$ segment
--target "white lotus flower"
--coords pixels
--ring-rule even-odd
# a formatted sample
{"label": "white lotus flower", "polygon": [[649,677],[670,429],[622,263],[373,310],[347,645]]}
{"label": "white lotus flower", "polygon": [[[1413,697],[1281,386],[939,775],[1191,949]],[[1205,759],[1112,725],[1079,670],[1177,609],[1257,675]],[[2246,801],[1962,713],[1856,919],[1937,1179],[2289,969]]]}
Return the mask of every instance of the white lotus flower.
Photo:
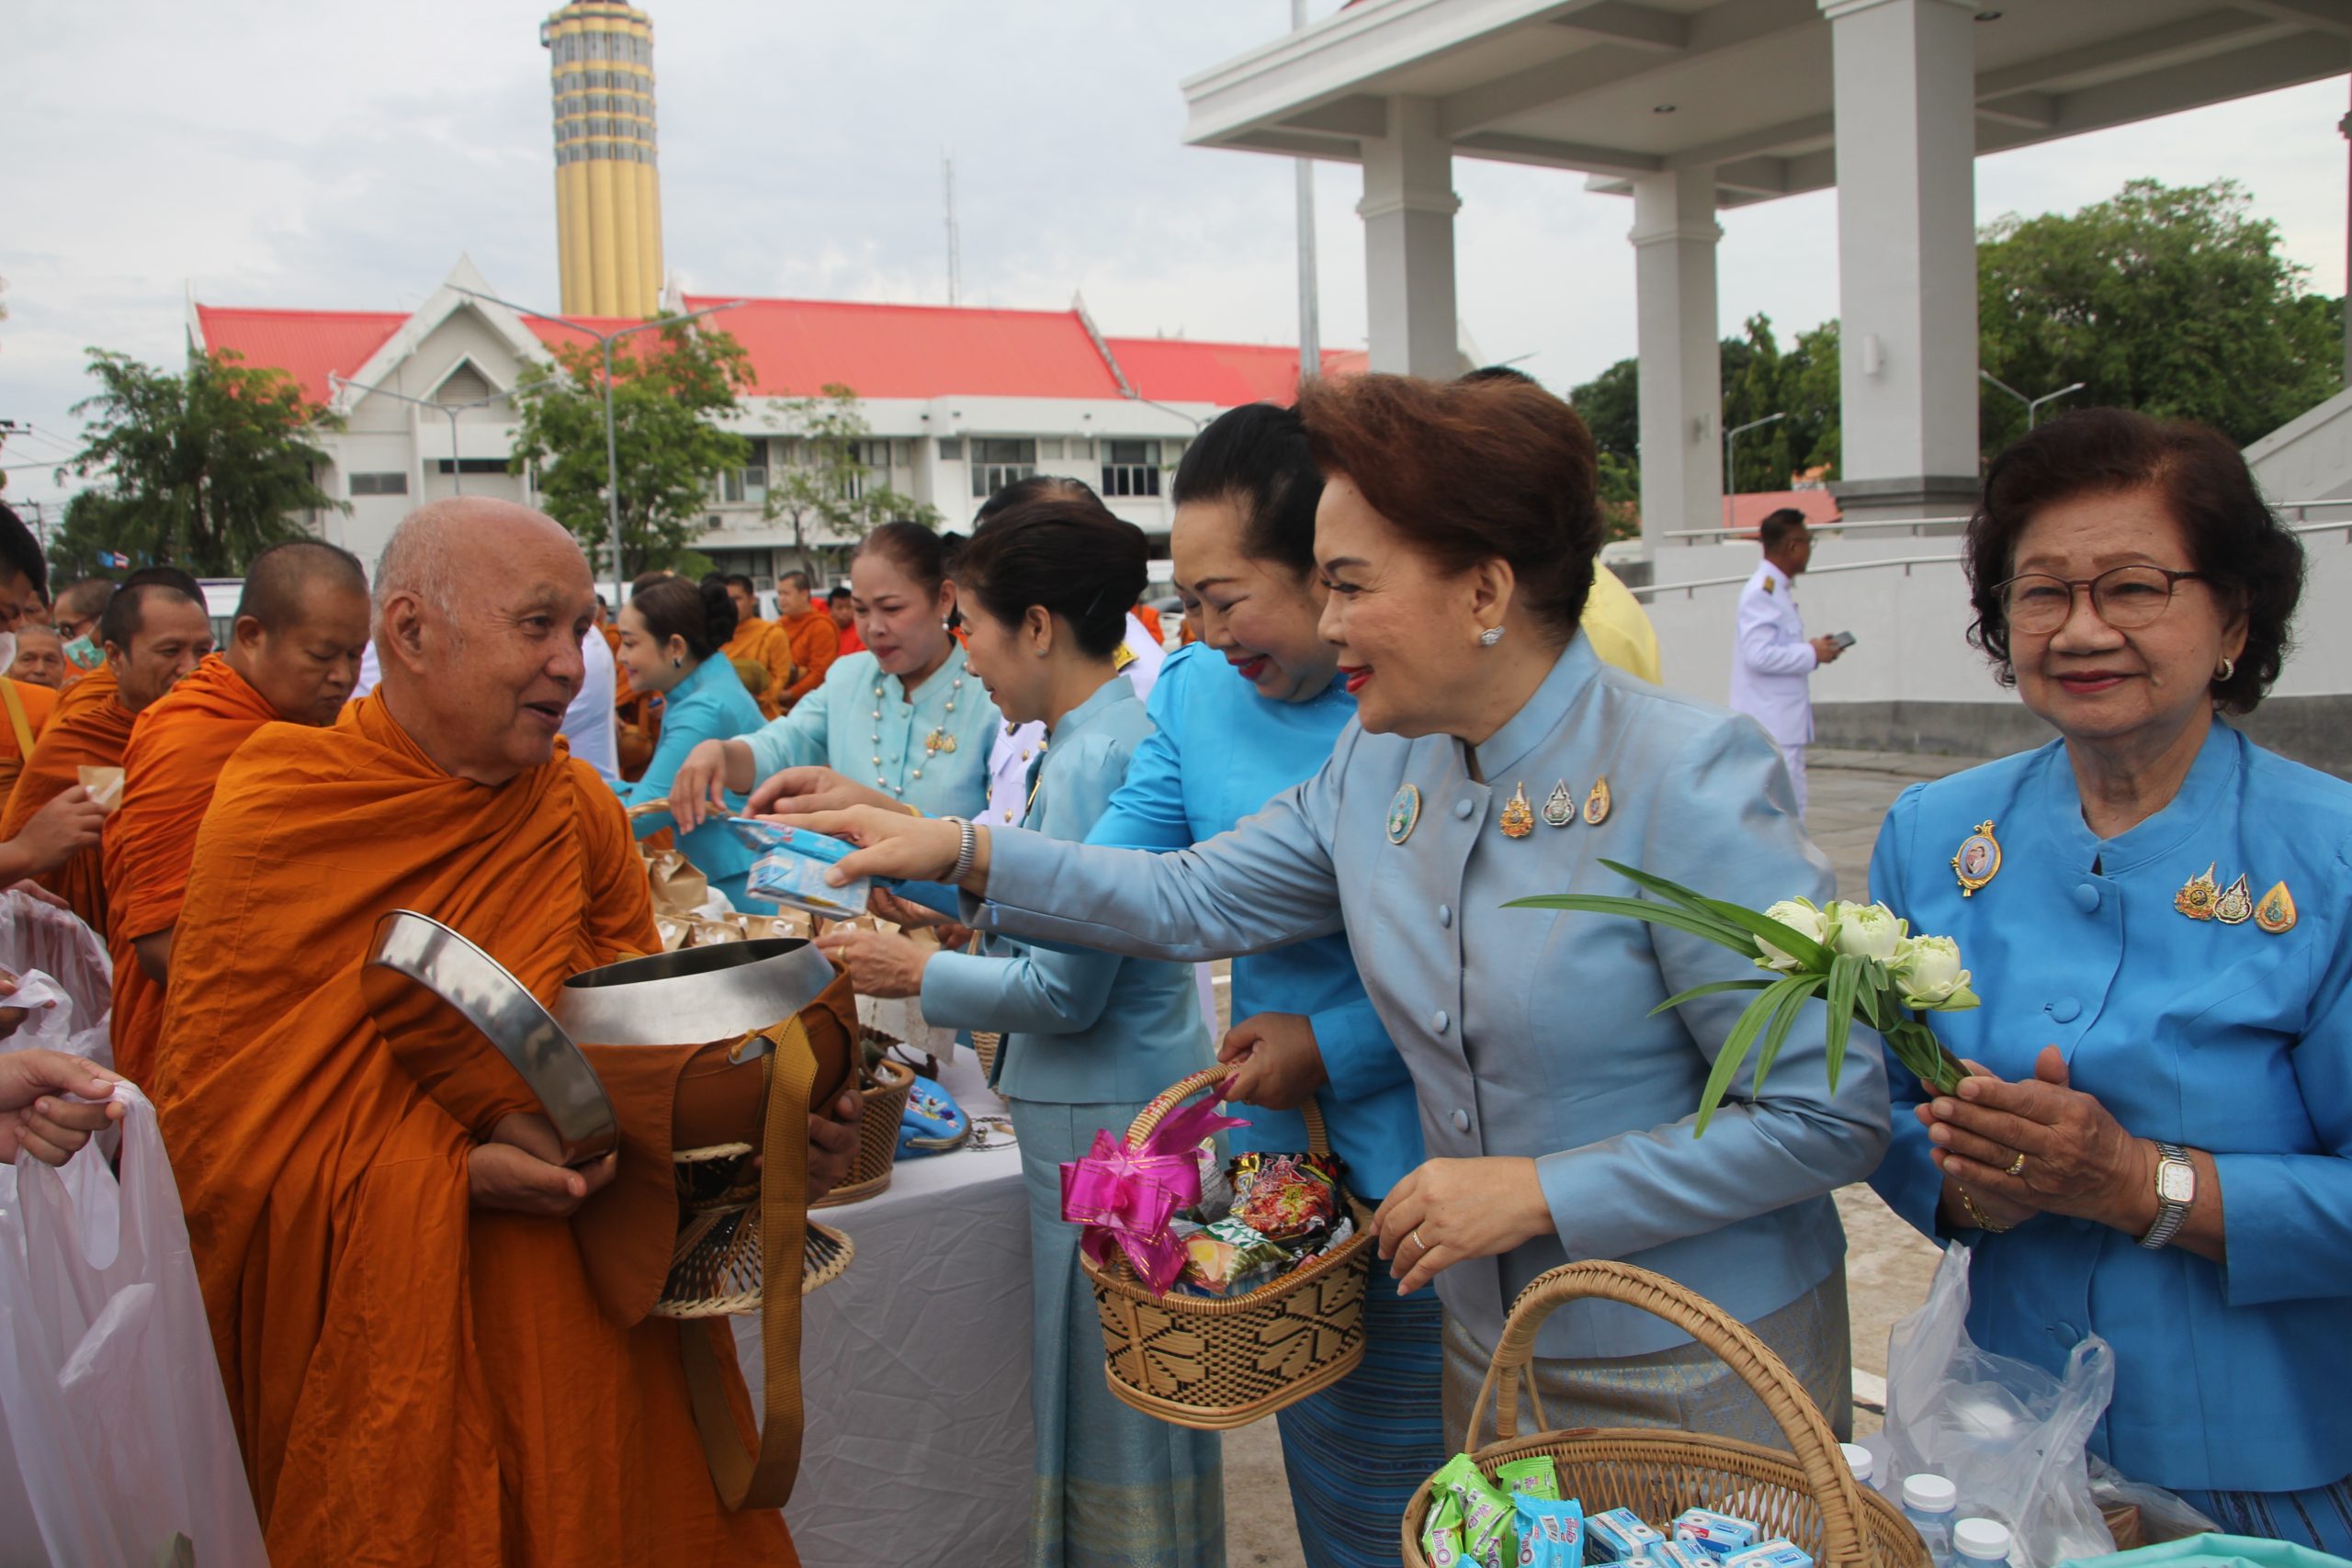
{"label": "white lotus flower", "polygon": [[[1826,942],[1828,927],[1826,913],[1807,899],[1801,897],[1775,903],[1763,912],[1766,916],[1816,942]],[[1758,936],[1755,942],[1762,955],[1756,962],[1758,967],[1783,974],[1802,973],[1808,967],[1793,956],[1776,947],[1764,938]]]}
{"label": "white lotus flower", "polygon": [[1907,922],[1895,917],[1884,904],[1832,903],[1826,911],[1832,924],[1828,942],[1836,953],[1886,963],[1892,960],[1907,930]]}
{"label": "white lotus flower", "polygon": [[1956,941],[1947,936],[1927,935],[1902,941],[1890,964],[1892,976],[1905,1006],[1916,1010],[1964,1010],[1978,1006],[1978,999],[1970,989],[1971,973],[1961,966],[1961,953]]}

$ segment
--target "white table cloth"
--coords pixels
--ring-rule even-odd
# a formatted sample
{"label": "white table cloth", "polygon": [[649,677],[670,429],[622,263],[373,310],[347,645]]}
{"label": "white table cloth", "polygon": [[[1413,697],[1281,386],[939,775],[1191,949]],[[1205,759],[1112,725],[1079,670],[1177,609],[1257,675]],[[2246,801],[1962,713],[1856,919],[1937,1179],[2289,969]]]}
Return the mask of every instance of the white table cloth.
{"label": "white table cloth", "polygon": [[[804,1444],[802,1468],[786,1517],[804,1568],[877,1568],[877,1564],[948,1560],[977,1565],[1019,1562],[1026,1552],[1033,1463],[1029,1396],[1032,1302],[1029,1233],[1017,1147],[957,1152],[899,1163],[888,1190],[864,1202],[815,1212],[817,1219],[851,1235],[856,1257],[844,1275],[808,1297],[803,1311]],[[1003,1113],[969,1050],[958,1050],[941,1074],[945,1088],[973,1117]],[[736,1345],[751,1388],[762,1386],[757,1315],[735,1318]]]}

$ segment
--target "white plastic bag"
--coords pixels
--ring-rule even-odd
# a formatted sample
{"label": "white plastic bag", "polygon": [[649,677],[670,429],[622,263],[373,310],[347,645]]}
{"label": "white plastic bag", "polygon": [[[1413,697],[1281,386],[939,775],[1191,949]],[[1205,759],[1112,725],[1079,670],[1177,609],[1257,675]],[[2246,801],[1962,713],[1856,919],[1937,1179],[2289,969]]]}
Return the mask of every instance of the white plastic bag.
{"label": "white plastic bag", "polygon": [[[64,1051],[111,1068],[112,1059],[109,1033],[113,969],[104,944],[77,916],[14,889],[0,894],[0,969],[19,979],[21,994],[16,998],[0,998],[0,1004],[36,1008],[14,1036],[0,1043],[0,1049],[35,1047]],[[30,982],[48,981],[48,989]]]}
{"label": "white plastic bag", "polygon": [[94,1141],[59,1171],[29,1159],[0,1169],[0,1539],[7,1562],[75,1568],[145,1568],[179,1560],[204,1564],[264,1564],[266,1558],[222,1386],[174,1180],[151,1102],[127,1083],[114,1096],[125,1105],[119,1183]]}
{"label": "white plastic bag", "polygon": [[1885,1427],[1866,1441],[1884,1491],[1899,1495],[1902,1477],[1925,1471],[1944,1475],[1959,1489],[1959,1516],[1994,1517],[2014,1532],[2013,1568],[2043,1568],[2067,1559],[2111,1553],[2115,1545],[2091,1494],[2085,1444],[2113,1395],[2114,1355],[2107,1342],[2092,1334],[2075,1347],[2062,1379],[2025,1362],[1981,1350],[1967,1335],[1970,1248],[1948,1246],[1925,1303],[1890,1331]]}

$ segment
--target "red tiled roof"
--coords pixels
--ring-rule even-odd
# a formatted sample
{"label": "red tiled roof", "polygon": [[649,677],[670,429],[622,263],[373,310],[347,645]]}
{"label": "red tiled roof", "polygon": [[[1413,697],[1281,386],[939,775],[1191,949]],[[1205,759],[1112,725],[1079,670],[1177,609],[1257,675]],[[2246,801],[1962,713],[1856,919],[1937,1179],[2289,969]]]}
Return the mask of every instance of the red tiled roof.
{"label": "red tiled roof", "polygon": [[[847,385],[862,397],[922,399],[952,395],[1115,400],[1120,388],[1077,312],[756,299],[708,319],[741,342],[753,361],[755,396],[806,396],[829,384]],[[199,305],[197,312],[207,347],[232,349],[253,364],[282,367],[319,402],[328,400],[330,372],[352,377],[409,318],[400,313],[239,309]],[[1106,340],[1133,388],[1147,400],[1229,407],[1258,400],[1288,401],[1295,390],[1296,350],[1285,347],[1150,338]],[[554,321],[524,316],[524,326],[547,345],[594,341]],[[1325,350],[1325,375],[1358,374],[1367,367],[1363,351]],[[628,322],[579,317],[582,325],[606,332]],[[688,310],[726,302],[729,296],[691,296]]]}
{"label": "red tiled roof", "polygon": [[[830,384],[846,384],[863,398],[927,398],[949,394],[1046,398],[1116,398],[1120,389],[1075,312],[756,299],[711,320],[742,343],[753,358],[759,394],[807,396]],[[688,310],[726,301],[727,296],[686,297]]]}
{"label": "red tiled roof", "polygon": [[196,309],[206,348],[232,350],[251,366],[277,367],[288,371],[311,400],[322,404],[330,400],[329,373],[356,376],[378,349],[409,319],[401,312],[243,309],[198,305]]}
{"label": "red tiled roof", "polygon": [[[1167,402],[1202,402],[1226,408],[1260,400],[1291,402],[1296,392],[1298,351],[1294,347],[1205,343],[1178,339],[1114,337],[1105,340],[1129,380],[1142,397]],[[1327,348],[1321,357],[1325,375],[1361,373],[1364,354]]]}
{"label": "red tiled roof", "polygon": [[1726,525],[1736,533],[1753,534],[1765,517],[1779,509],[1792,507],[1804,513],[1808,525],[1819,525],[1837,520],[1842,513],[1834,494],[1825,488],[1760,492],[1744,492],[1732,497],[1731,520]]}

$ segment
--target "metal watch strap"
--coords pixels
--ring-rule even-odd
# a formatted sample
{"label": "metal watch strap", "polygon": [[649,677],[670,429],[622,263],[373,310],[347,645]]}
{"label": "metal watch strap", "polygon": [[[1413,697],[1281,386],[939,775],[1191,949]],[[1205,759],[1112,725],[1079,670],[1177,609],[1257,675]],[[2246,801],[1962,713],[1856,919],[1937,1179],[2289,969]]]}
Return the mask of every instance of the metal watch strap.
{"label": "metal watch strap", "polygon": [[[2169,1244],[2184,1224],[2189,1210],[2189,1204],[2164,1197],[2159,1175],[2158,1194],[2160,1212],[2156,1221],[2138,1243],[2141,1247],[2152,1250],[2161,1249]],[[2178,1145],[2159,1142],[2160,1157],[2159,1173],[2163,1165],[2177,1162],[2186,1165],[2191,1164],[2186,1150]]]}
{"label": "metal watch strap", "polygon": [[942,819],[956,823],[959,829],[960,837],[957,857],[946,880],[951,886],[959,885],[964,877],[972,870],[978,853],[977,830],[974,824],[967,818],[952,817]]}

